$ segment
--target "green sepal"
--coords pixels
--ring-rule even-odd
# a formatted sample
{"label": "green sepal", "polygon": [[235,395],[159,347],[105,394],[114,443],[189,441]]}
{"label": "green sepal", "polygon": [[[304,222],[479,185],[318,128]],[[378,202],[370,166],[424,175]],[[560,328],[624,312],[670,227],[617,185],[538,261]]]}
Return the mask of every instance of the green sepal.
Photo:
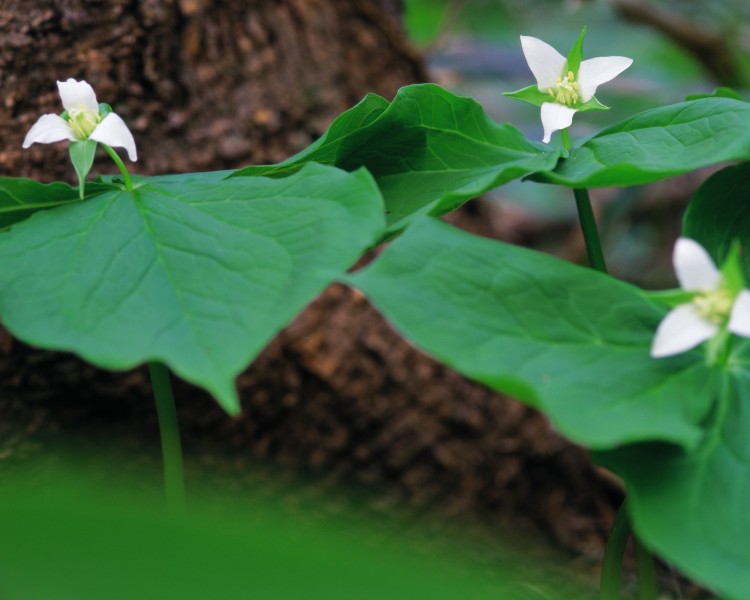
{"label": "green sepal", "polygon": [[644,291],[643,294],[646,298],[668,307],[673,308],[677,306],[691,302],[699,293],[699,292],[680,289],[652,291]]}
{"label": "green sepal", "polygon": [[[503,93],[504,96],[510,97],[536,106],[540,106],[546,102],[550,102],[554,103],[554,99],[550,94],[539,91],[536,85],[532,85],[514,92]],[[597,98],[594,97],[587,102],[576,106],[571,107],[580,112],[585,112],[595,110],[609,110],[609,107],[601,103]]]}
{"label": "green sepal", "polygon": [[566,70],[573,72],[577,79],[579,69],[582,61],[583,49],[583,44],[586,32],[586,26],[584,26],[578,38],[571,49],[567,57]]}
{"label": "green sepal", "polygon": [[733,294],[739,294],[741,290],[746,287],[743,272],[741,244],[737,238],[733,240],[726,258],[720,269],[723,276],[723,280],[729,291]]}
{"label": "green sepal", "polygon": [[586,112],[596,110],[608,110],[611,108],[601,103],[595,96],[585,103],[578,106],[574,107],[578,112]]}
{"label": "green sepal", "polygon": [[69,146],[70,157],[77,175],[79,182],[79,193],[80,199],[84,199],[85,180],[93,164],[95,152],[96,152],[97,142],[90,140],[79,141],[71,142]]}
{"label": "green sepal", "polygon": [[721,97],[739,100],[743,100],[743,97],[735,90],[729,87],[722,86],[716,88],[710,93],[699,93],[687,95],[684,101],[692,101],[707,98]]}
{"label": "green sepal", "polygon": [[99,114],[102,118],[113,112],[112,108],[109,104],[105,103],[99,103],[98,107],[99,111]]}
{"label": "green sepal", "polygon": [[503,96],[511,97],[536,106],[540,106],[546,102],[554,102],[552,96],[548,93],[541,92],[535,84],[516,91],[503,93]]}

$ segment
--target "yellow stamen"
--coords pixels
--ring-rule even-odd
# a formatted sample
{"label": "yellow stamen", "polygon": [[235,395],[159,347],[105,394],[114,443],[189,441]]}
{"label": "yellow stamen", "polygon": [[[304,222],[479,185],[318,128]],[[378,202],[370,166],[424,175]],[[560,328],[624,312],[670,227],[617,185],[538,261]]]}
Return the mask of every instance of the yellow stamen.
{"label": "yellow stamen", "polygon": [[579,84],[575,80],[574,72],[570,71],[562,78],[558,78],[555,83],[554,87],[548,90],[555,102],[571,107],[577,105],[579,100]]}
{"label": "yellow stamen", "polygon": [[82,104],[80,107],[68,110],[69,122],[75,136],[80,140],[87,140],[91,134],[102,119],[98,112],[93,111],[86,109]]}
{"label": "yellow stamen", "polygon": [[721,326],[728,321],[734,300],[732,294],[726,289],[720,288],[720,289],[705,292],[695,297],[692,301],[699,315],[706,320]]}

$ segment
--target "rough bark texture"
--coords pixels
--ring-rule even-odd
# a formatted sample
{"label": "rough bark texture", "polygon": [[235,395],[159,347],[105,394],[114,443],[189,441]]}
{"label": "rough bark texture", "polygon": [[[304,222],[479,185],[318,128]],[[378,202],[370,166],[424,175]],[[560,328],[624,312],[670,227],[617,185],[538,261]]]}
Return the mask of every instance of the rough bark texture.
{"label": "rough bark texture", "polygon": [[[74,181],[63,145],[38,145],[22,152],[22,137],[40,113],[61,111],[54,80],[70,77],[83,78],[133,127],[141,158],[133,170],[143,173],[201,170],[277,161],[307,145],[326,128],[332,118],[371,90],[391,98],[399,86],[424,78],[420,61],[404,40],[392,2],[316,0],[107,0],[5,0],[0,11],[0,86],[0,162],[2,174]],[[621,493],[591,466],[584,451],[562,440],[538,414],[451,373],[400,340],[359,294],[334,286],[297,319],[239,380],[246,417],[231,421],[202,393],[181,383],[177,391],[187,455],[196,463],[215,453],[228,452],[236,458],[258,457],[377,485],[416,506],[436,504],[453,513],[494,515],[506,519],[521,517],[539,523],[567,547],[597,555]],[[101,372],[69,356],[35,351],[6,338],[0,348],[0,459],[32,452],[37,432],[59,430],[134,449],[155,438],[153,410],[143,370],[119,375]]]}
{"label": "rough bark texture", "polygon": [[0,13],[0,87],[4,91],[0,111],[0,163],[4,175],[73,179],[63,146],[37,145],[23,152],[20,145],[26,132],[41,113],[62,111],[54,81],[71,77],[88,80],[96,91],[100,102],[109,102],[133,129],[141,158],[133,170],[145,174],[226,168],[253,163],[277,162],[310,143],[324,131],[333,118],[370,91],[391,97],[398,87],[424,78],[421,63],[402,35],[393,1],[363,0],[253,0],[107,0],[4,0]]}

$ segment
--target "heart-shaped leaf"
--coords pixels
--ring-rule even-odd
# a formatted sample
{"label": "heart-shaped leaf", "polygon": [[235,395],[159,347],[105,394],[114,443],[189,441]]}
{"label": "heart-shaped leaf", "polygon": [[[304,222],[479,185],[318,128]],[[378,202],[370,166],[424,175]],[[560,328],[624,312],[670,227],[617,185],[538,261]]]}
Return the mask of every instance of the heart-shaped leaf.
{"label": "heart-shaped leaf", "polygon": [[571,151],[569,157],[561,161],[552,172],[539,175],[538,179],[577,188],[638,185],[722,162],[750,158],[750,104],[731,98],[711,97],[648,110],[606,129]]}
{"label": "heart-shaped leaf", "polygon": [[590,447],[608,448],[633,441],[654,439],[673,442],[689,449],[700,441],[703,431],[701,425],[712,405],[716,374],[706,368],[700,351],[660,360],[651,358],[649,351],[654,332],[665,310],[648,300],[638,288],[591,270],[567,263],[540,253],[470,235],[435,220],[427,219],[415,224],[389,246],[373,264],[349,278],[407,339],[456,371],[542,409],[565,436]]}
{"label": "heart-shaped leaf", "polygon": [[750,242],[750,161],[739,165],[728,167],[712,175],[695,193],[688,206],[683,225],[683,234],[700,242],[709,252],[717,264],[723,263],[734,240],[739,240],[744,254],[746,258],[743,262],[746,282],[750,283]]}
{"label": "heart-shaped leaf", "polygon": [[529,174],[554,168],[561,151],[543,144],[529,141],[511,124],[498,125],[490,120],[479,104],[470,99],[459,97],[433,84],[420,84],[402,88],[390,104],[380,97],[371,95],[336,119],[326,134],[308,148],[279,165],[246,168],[236,172],[235,176],[261,175],[283,176],[312,161],[335,165],[349,171],[364,166],[373,174],[384,197],[390,234],[399,231],[420,215],[442,215],[488,190]]}
{"label": "heart-shaped leaf", "polygon": [[111,190],[84,201],[37,213],[0,236],[0,316],[9,330],[24,341],[45,348],[71,351],[104,368],[125,369],[149,361],[163,361],[178,375],[207,389],[230,413],[239,410],[233,379],[277,332],[332,281],[341,275],[383,232],[382,200],[370,175],[364,170],[351,174],[329,167],[311,165],[283,181],[259,177],[200,183],[192,176],[139,179],[133,192]]}
{"label": "heart-shaped leaf", "polygon": [[[66,184],[58,182],[47,184],[40,183],[34,180],[23,178],[0,177],[0,229],[4,229],[27,218],[39,210],[49,209],[79,201],[79,194],[78,190]],[[111,188],[111,186],[100,183],[89,183],[86,187],[86,194],[90,196],[98,194]]]}
{"label": "heart-shaped leaf", "polygon": [[631,518],[640,537],[658,553],[692,577],[734,600],[745,600],[750,589],[750,512],[750,439],[750,345],[746,341],[735,353],[725,383],[725,387],[706,426],[706,433],[699,446],[692,453],[665,445],[643,444],[596,455],[597,460],[609,466],[625,479],[629,495]]}

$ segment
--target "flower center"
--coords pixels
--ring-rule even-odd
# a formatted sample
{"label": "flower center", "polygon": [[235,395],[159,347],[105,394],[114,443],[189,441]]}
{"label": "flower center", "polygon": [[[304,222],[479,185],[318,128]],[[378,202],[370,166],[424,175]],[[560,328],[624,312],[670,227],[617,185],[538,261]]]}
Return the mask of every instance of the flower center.
{"label": "flower center", "polygon": [[728,321],[734,300],[732,295],[727,289],[719,288],[719,289],[704,292],[692,299],[692,301],[699,315],[706,320],[717,325],[721,325]]}
{"label": "flower center", "polygon": [[579,85],[575,80],[575,76],[572,71],[568,71],[567,75],[562,78],[556,79],[555,86],[549,89],[549,94],[553,97],[555,102],[569,106],[573,106],[578,104],[579,97],[578,93]]}
{"label": "flower center", "polygon": [[102,119],[98,112],[89,110],[82,105],[80,107],[68,110],[69,123],[75,136],[80,140],[87,140],[91,134]]}

